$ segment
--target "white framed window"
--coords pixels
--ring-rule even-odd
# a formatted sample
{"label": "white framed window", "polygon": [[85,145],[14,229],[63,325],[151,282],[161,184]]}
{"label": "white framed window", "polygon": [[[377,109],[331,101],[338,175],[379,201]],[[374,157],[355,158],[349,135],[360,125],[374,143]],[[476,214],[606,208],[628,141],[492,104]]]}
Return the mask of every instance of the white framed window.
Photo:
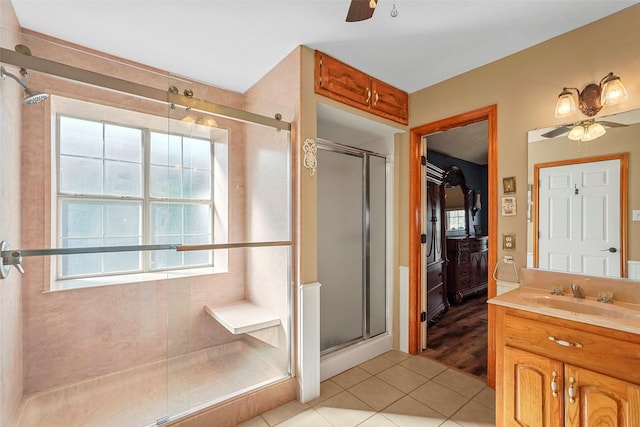
{"label": "white framed window", "polygon": [[466,218],[464,209],[458,209],[454,210],[446,210],[446,218],[447,230],[452,232],[457,231],[464,231],[466,223]]}
{"label": "white framed window", "polygon": [[[52,244],[61,248],[179,244],[192,245],[212,243],[216,229],[226,229],[226,215],[218,215],[227,210],[226,191],[220,191],[214,199],[214,180],[222,181],[215,188],[224,188],[227,181],[227,132],[216,128],[199,128],[181,123],[167,123],[168,119],[122,110],[112,115],[117,108],[90,104],[91,108],[83,109],[79,105],[87,102],[66,100],[59,103],[55,116],[55,173],[53,217]],[[226,269],[226,255],[214,256],[212,251],[190,251],[161,250],[157,251],[111,252],[59,256],[52,267],[53,290],[134,281],[158,279],[159,274],[206,274]]]}

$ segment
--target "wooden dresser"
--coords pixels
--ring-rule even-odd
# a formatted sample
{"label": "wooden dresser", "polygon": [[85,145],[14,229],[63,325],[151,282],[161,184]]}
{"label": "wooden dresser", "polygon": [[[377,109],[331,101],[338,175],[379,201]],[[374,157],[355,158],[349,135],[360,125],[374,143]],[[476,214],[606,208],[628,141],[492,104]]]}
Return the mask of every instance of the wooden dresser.
{"label": "wooden dresser", "polygon": [[487,290],[488,276],[488,262],[487,258],[488,248],[488,240],[487,236],[473,236],[471,237],[451,237],[447,238],[447,256],[448,260],[447,273],[447,294],[449,302],[452,304],[461,302],[467,296],[481,293]]}

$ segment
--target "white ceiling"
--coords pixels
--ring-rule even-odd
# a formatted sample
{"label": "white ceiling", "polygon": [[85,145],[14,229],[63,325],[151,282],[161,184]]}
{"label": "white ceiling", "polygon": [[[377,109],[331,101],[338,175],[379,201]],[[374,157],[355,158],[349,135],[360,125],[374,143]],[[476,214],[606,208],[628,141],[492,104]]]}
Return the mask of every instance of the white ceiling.
{"label": "white ceiling", "polygon": [[397,18],[389,16],[394,0],[380,0],[372,19],[355,23],[344,22],[350,0],[11,0],[22,27],[113,55],[145,64],[193,79],[243,93],[297,46],[304,45],[320,50],[410,93],[498,59],[613,13],[637,2],[626,0],[396,0]]}
{"label": "white ceiling", "polygon": [[[394,0],[380,0],[372,19],[354,23],[344,22],[350,0],[11,0],[22,27],[112,55],[152,66],[191,79],[243,93],[300,44],[320,50],[375,77],[410,93],[486,64],[621,10],[638,2],[629,0],[395,0],[398,16],[394,19],[390,15]],[[398,131],[394,128],[326,107],[318,108],[318,137],[366,148],[384,150],[376,142]],[[486,164],[486,131],[471,126],[429,138],[430,149],[480,164]],[[359,135],[357,142],[348,134]]]}
{"label": "white ceiling", "polygon": [[481,165],[488,165],[488,123],[487,120],[470,124],[427,136],[427,145],[428,149],[439,153],[458,158]]}

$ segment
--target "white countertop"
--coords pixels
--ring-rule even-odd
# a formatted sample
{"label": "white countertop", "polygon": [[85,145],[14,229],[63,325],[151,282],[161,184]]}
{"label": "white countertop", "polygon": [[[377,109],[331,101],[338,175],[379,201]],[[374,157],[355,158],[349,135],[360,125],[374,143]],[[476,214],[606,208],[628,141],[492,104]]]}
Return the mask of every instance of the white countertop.
{"label": "white countertop", "polygon": [[[611,304],[605,304],[598,302],[593,298],[574,298],[570,293],[560,296],[552,295],[546,290],[528,287],[521,287],[490,299],[488,303],[500,306],[508,307],[559,318],[622,331],[636,334],[640,334],[640,305],[615,301]],[[564,303],[578,307],[574,310],[556,308],[551,305],[560,305]],[[583,308],[587,312],[595,312],[590,314],[577,311]],[[602,314],[595,314],[601,310]]]}

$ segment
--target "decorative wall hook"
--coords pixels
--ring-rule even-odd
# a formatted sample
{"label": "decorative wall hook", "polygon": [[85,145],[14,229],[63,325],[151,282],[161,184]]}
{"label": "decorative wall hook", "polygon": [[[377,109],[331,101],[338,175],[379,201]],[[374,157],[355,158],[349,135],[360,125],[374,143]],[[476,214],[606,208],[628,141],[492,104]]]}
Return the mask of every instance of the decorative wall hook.
{"label": "decorative wall hook", "polygon": [[316,141],[310,138],[306,138],[303,144],[303,150],[304,154],[303,163],[304,167],[310,170],[310,176],[314,176],[317,166],[317,146]]}

